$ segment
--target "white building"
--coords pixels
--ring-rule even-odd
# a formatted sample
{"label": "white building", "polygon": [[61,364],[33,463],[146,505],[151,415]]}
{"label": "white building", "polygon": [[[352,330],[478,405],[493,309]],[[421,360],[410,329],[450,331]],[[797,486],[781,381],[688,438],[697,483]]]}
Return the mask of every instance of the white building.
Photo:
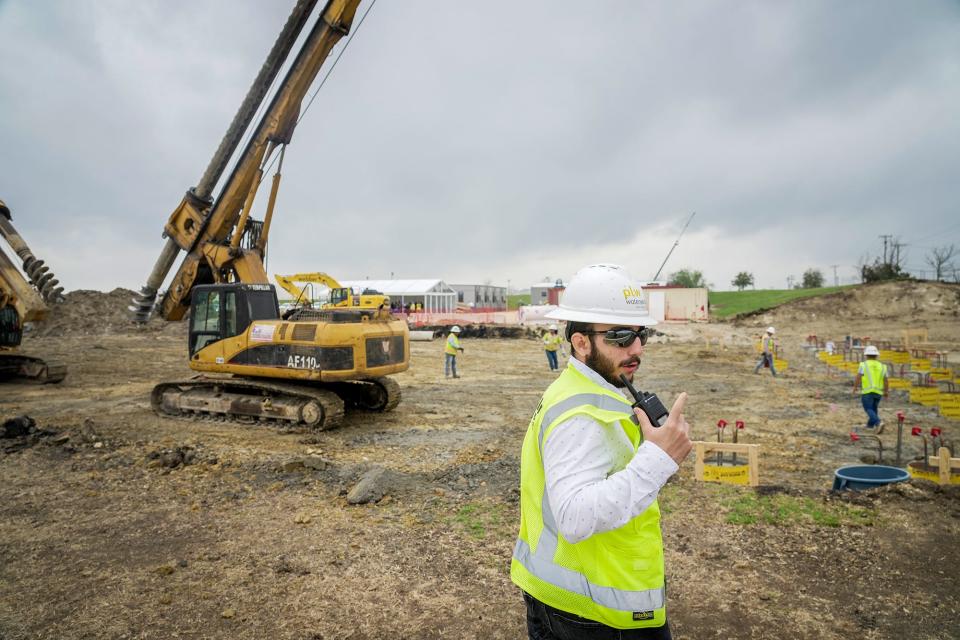
{"label": "white building", "polygon": [[506,287],[487,285],[463,284],[452,284],[448,285],[457,293],[457,303],[478,311],[498,311],[507,309],[507,292]]}
{"label": "white building", "polygon": [[557,305],[561,293],[565,287],[562,280],[559,279],[553,282],[545,282],[535,284],[530,286],[530,305],[536,306],[541,305]]}

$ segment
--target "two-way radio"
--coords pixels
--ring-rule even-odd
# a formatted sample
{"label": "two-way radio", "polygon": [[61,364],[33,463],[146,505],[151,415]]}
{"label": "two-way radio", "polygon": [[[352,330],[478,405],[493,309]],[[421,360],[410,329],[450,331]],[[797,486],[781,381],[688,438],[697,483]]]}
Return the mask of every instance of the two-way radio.
{"label": "two-way radio", "polygon": [[[660,427],[665,423],[669,415],[669,413],[656,395],[657,394],[640,391],[634,388],[625,375],[621,374],[620,378],[635,400],[633,408],[639,407],[646,415],[654,427]],[[635,413],[630,417],[634,424],[639,424],[639,419]]]}

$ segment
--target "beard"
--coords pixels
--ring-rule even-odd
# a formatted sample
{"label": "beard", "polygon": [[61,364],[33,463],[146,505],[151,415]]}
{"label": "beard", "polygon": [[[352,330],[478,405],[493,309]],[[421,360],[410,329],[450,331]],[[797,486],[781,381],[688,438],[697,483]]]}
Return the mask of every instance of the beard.
{"label": "beard", "polygon": [[620,361],[615,361],[601,354],[593,341],[594,336],[590,336],[592,349],[590,354],[585,358],[585,364],[616,388],[625,388],[624,383],[620,380],[618,371],[619,367],[629,365],[635,363],[639,365],[641,361],[639,357],[633,356],[628,357]]}

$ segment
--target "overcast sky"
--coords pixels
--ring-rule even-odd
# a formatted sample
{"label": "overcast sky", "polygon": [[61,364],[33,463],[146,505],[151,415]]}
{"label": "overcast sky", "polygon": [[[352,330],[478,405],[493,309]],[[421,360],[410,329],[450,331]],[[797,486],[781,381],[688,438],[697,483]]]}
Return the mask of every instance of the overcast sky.
{"label": "overcast sky", "polygon": [[[651,279],[692,211],[697,214],[664,270],[699,269],[717,289],[728,289],[737,271],[752,271],[758,288],[779,288],[811,266],[849,283],[862,256],[882,253],[882,233],[906,242],[907,267],[921,270],[930,247],[960,242],[960,4],[954,1],[640,2],[378,0],[295,134],[288,151],[268,257],[268,273],[326,271],[341,279],[428,278],[526,287],[547,277],[568,279],[582,265],[601,261],[622,263],[640,279]],[[293,0],[0,0],[0,190],[22,235],[68,289],[140,288],[162,247],[161,228],[187,188],[196,184],[293,5]]]}

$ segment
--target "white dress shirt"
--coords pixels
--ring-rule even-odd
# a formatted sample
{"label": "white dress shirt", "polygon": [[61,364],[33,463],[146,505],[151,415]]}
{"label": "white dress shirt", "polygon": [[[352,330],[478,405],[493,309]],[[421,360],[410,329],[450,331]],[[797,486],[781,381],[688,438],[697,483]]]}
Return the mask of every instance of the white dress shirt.
{"label": "white dress shirt", "polygon": [[[560,532],[568,542],[577,543],[594,534],[619,528],[641,513],[654,502],[660,489],[679,468],[675,461],[654,443],[645,440],[634,453],[632,444],[622,429],[607,430],[591,417],[579,414],[558,424],[548,438],[543,451],[547,498]],[[597,373],[575,358],[570,358],[570,364],[596,384],[624,395],[625,391],[612,386]]]}

